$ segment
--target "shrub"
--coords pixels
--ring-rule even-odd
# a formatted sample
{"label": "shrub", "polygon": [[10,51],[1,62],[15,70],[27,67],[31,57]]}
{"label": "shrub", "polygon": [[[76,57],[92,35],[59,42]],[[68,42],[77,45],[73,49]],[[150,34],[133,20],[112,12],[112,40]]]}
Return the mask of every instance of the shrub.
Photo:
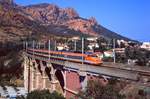
{"label": "shrub", "polygon": [[116,86],[116,81],[114,80],[107,85],[106,86],[99,82],[100,81],[95,81],[91,80],[90,82],[89,80],[87,87],[85,91],[81,91],[79,94],[79,98],[80,97],[83,99],[122,99],[126,98],[124,96],[119,94],[119,90],[120,91]]}
{"label": "shrub", "polygon": [[49,90],[44,90],[38,91],[40,90],[36,90],[31,92],[27,95],[27,99],[65,99],[62,95],[56,92],[50,93]]}
{"label": "shrub", "polygon": [[25,97],[23,96],[17,96],[16,99],[25,99]]}

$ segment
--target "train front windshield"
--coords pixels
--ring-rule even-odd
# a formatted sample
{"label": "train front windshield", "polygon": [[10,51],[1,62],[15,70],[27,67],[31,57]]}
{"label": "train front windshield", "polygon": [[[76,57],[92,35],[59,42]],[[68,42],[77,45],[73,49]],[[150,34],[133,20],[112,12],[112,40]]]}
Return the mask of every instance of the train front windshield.
{"label": "train front windshield", "polygon": [[97,58],[99,57],[95,54],[93,54],[88,56],[92,57]]}

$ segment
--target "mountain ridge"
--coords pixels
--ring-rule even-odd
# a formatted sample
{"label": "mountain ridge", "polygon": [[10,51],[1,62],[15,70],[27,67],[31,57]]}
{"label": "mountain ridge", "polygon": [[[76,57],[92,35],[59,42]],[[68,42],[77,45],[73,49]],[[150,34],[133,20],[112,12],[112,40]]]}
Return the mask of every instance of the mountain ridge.
{"label": "mountain ridge", "polygon": [[78,13],[72,8],[61,8],[54,4],[43,3],[34,5],[22,6],[16,4],[10,0],[12,2],[10,3],[8,2],[9,0],[7,2],[3,0],[0,0],[0,19],[1,17],[0,24],[0,41],[3,42],[7,42],[5,41],[11,42],[15,41],[24,40],[29,37],[34,37],[37,39],[44,35],[47,37],[47,35],[52,36],[63,36],[81,36],[85,35],[97,37],[103,37],[111,39],[115,38],[118,39],[131,40],[114,32],[113,32],[106,28],[100,25],[94,17],[91,17],[88,19],[80,17]]}
{"label": "mountain ridge", "polygon": [[[129,38],[122,36],[119,34],[115,33],[99,24],[98,24],[97,20],[93,17],[91,17],[88,19],[80,17],[78,13],[72,8],[61,8],[54,4],[43,3],[41,4],[37,4],[26,6],[25,5],[24,10],[34,18],[39,21],[45,24],[54,24],[66,26],[70,29],[72,29],[76,31],[80,31],[85,34],[93,36],[102,36],[110,38],[122,39],[126,40],[130,40]],[[44,18],[41,17],[45,16],[44,17]],[[46,18],[46,22],[45,20]]]}
{"label": "mountain ridge", "polygon": [[[19,42],[25,40],[29,38],[32,39],[42,39],[43,36],[48,37],[54,37],[55,35],[58,36],[58,34],[63,35],[78,35],[81,33],[76,31],[72,30],[69,30],[66,26],[62,26],[53,25],[53,27],[55,26],[55,28],[53,28],[40,24],[41,23],[33,19],[30,15],[24,11],[23,12],[22,6],[17,5],[15,4],[13,5],[9,3],[0,1],[0,19],[1,17],[0,24],[0,42],[4,43],[13,42]],[[64,31],[68,31],[72,32],[72,34],[66,33],[61,33],[62,29]],[[55,32],[56,30],[56,34]]]}

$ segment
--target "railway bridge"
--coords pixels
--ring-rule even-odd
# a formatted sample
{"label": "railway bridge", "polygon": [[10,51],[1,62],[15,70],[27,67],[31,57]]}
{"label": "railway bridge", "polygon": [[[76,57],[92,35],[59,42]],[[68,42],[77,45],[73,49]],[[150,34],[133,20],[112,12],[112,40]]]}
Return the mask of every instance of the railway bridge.
{"label": "railway bridge", "polygon": [[77,93],[78,95],[79,90],[83,90],[86,86],[88,80],[92,80],[97,79],[101,80],[104,84],[107,83],[107,79],[111,77],[136,81],[140,80],[141,77],[149,77],[150,75],[150,68],[144,67],[146,68],[141,68],[137,66],[136,67],[127,65],[110,63],[104,63],[101,65],[94,65],[81,63],[69,61],[70,60],[63,60],[57,59],[57,56],[51,56],[46,53],[42,50],[38,51],[40,52],[35,52],[33,48],[33,50],[29,50],[27,49],[24,53],[24,61],[23,66],[24,64],[24,83],[25,87],[28,92],[35,90],[39,90],[46,89],[50,90],[52,92],[57,90],[61,93],[68,99],[75,97]]}

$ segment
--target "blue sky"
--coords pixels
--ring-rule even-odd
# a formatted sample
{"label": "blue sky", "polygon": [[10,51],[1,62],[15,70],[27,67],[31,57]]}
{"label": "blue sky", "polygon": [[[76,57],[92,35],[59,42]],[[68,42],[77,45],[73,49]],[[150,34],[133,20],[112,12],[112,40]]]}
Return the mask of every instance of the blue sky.
{"label": "blue sky", "polygon": [[85,18],[89,18],[89,17],[93,16],[97,19],[98,23],[107,28],[122,35],[136,40],[143,41],[150,41],[150,0],[14,0],[17,4],[24,5],[36,4],[41,3],[52,3],[57,5],[63,8],[66,7],[73,7],[79,14],[81,16]]}

